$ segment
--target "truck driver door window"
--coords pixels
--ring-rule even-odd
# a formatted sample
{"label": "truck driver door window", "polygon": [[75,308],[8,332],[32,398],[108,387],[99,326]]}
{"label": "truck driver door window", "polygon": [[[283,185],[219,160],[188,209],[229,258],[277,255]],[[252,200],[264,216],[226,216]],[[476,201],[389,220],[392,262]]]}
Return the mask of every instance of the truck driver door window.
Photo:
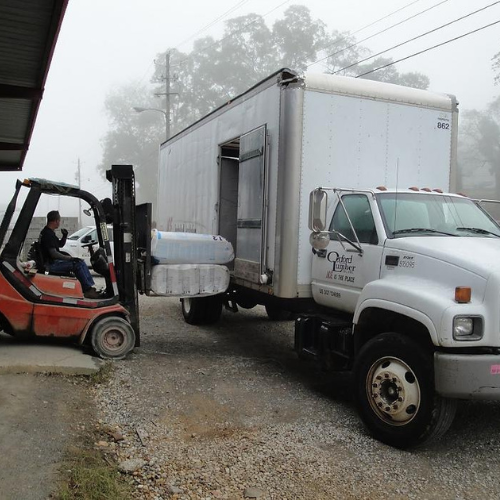
{"label": "truck driver door window", "polygon": [[259,279],[263,271],[264,261],[265,207],[266,173],[265,165],[266,151],[266,127],[263,126],[240,137],[240,148],[238,184],[237,232],[236,255],[234,266],[235,276],[259,284]]}
{"label": "truck driver door window", "polygon": [[[347,195],[343,197],[343,202],[352,224],[352,227],[344,209],[341,204],[337,205],[329,230],[332,231],[336,230],[353,242],[357,241],[352,230],[353,226],[360,243],[378,244],[378,239],[372,212],[369,204],[368,199],[365,195]],[[332,233],[330,239],[337,239],[336,235]]]}
{"label": "truck driver door window", "polygon": [[363,287],[369,282],[378,278],[380,270],[380,262],[383,249],[379,242],[369,198],[364,194],[346,194],[342,198],[345,209],[338,201],[328,230],[337,231],[350,240],[357,244],[356,236],[354,235],[353,227],[359,240],[363,253],[359,253],[354,247],[332,232],[324,258],[319,254],[313,255],[313,265],[312,269],[313,279],[312,287],[315,300],[321,304],[352,312]]}

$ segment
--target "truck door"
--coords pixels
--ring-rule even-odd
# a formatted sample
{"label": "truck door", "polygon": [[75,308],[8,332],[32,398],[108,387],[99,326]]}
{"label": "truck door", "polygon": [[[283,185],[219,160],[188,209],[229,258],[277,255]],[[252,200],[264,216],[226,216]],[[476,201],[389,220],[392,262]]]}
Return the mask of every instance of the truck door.
{"label": "truck door", "polygon": [[266,192],[266,126],[262,126],[240,137],[237,222],[236,255],[234,266],[234,276],[259,284],[259,278],[264,273],[265,259],[265,227],[267,199]]}
{"label": "truck door", "polygon": [[329,227],[330,231],[337,231],[353,242],[357,243],[352,228],[356,231],[359,240],[362,253],[355,249],[352,245],[336,235],[331,234],[329,245],[325,251],[317,251],[313,257],[312,276],[312,290],[314,299],[317,303],[343,311],[353,312],[360,294],[365,285],[369,282],[379,278],[383,246],[377,232],[369,197],[365,194],[357,193],[343,195],[342,199],[344,206],[338,201]]}

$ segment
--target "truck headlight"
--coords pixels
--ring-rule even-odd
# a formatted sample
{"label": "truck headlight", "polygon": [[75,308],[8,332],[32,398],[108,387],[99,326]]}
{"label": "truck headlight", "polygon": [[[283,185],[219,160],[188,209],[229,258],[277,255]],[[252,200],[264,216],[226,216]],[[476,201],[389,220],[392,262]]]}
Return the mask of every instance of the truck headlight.
{"label": "truck headlight", "polygon": [[463,341],[473,341],[480,340],[483,336],[483,321],[481,317],[475,316],[455,316],[453,322],[453,336],[454,340]]}

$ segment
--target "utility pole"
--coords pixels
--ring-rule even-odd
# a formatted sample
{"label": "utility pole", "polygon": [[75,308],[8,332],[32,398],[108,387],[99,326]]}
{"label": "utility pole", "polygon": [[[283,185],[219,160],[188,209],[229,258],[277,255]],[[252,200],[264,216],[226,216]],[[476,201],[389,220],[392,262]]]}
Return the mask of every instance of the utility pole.
{"label": "utility pole", "polygon": [[170,114],[171,110],[170,105],[170,51],[166,51],[166,78],[165,82],[166,90],[166,139],[167,141],[170,137]]}
{"label": "utility pole", "polygon": [[165,55],[165,93],[155,93],[156,96],[161,96],[165,95],[166,99],[166,136],[166,140],[170,139],[171,131],[171,119],[170,121],[171,113],[171,103],[170,96],[178,93],[174,92],[171,92],[170,87],[171,87],[170,62],[171,54],[169,49]]}
{"label": "utility pole", "polygon": [[[77,169],[77,180],[79,189],[81,189],[81,165],[80,158],[78,158]],[[81,203],[81,198],[78,198],[79,205],[78,218],[79,230],[82,226],[81,219],[82,210]]]}

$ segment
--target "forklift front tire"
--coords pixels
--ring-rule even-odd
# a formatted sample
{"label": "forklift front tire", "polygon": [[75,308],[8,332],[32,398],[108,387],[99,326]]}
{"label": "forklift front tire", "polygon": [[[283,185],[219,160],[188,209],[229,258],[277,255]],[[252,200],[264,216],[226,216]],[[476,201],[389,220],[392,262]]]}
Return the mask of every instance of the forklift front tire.
{"label": "forklift front tire", "polygon": [[135,345],[135,333],[131,325],[124,319],[120,317],[105,317],[97,322],[93,327],[91,333],[91,344],[93,349],[97,355],[104,359],[122,359],[126,357],[128,353],[132,351]]}

